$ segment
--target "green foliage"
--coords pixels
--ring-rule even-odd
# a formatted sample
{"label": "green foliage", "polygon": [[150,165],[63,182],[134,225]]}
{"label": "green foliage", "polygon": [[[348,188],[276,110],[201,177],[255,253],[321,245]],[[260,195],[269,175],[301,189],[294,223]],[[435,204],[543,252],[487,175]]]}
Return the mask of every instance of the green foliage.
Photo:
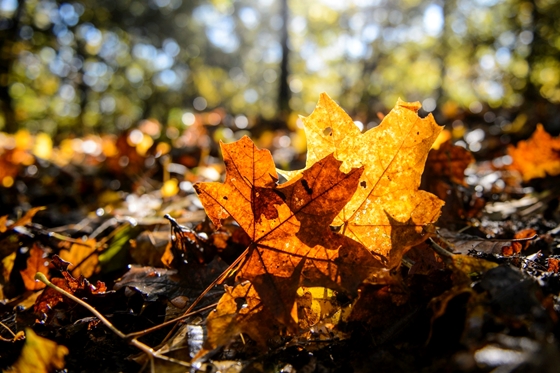
{"label": "green foliage", "polygon": [[[262,0],[257,4],[250,2],[161,0],[148,3],[140,1],[100,1],[82,0],[70,3],[53,0],[29,0],[17,2],[5,1],[0,7],[0,112],[0,128],[10,131],[23,127],[50,133],[107,131],[124,130],[143,119],[151,117],[177,129],[188,124],[178,119],[185,113],[223,108],[228,114],[273,119],[281,115],[278,108],[280,80],[285,80],[289,87],[289,107],[296,112],[310,112],[319,93],[326,91],[364,121],[374,120],[375,113],[388,107],[400,96],[409,101],[424,100],[425,110],[441,112],[448,118],[456,116],[456,107],[478,112],[480,107],[503,108],[516,112],[523,105],[531,109],[538,100],[553,108],[560,101],[560,40],[556,23],[560,10],[554,0],[531,2],[512,0],[446,1],[441,5],[423,0],[363,1],[353,3],[288,1],[289,17],[281,16],[281,2]],[[283,56],[283,22],[288,26],[287,47]],[[282,62],[289,59],[288,70],[283,71]]]}

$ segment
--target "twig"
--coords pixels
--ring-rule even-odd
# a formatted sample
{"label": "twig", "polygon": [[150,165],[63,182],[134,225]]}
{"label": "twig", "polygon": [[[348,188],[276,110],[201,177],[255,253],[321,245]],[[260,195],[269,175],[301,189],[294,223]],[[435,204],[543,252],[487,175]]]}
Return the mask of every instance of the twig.
{"label": "twig", "polygon": [[16,340],[18,336],[6,325],[2,322],[0,322],[0,326],[4,327],[13,337],[13,339],[12,340],[5,338],[1,336],[0,335],[0,340],[6,342],[12,342]]}
{"label": "twig", "polygon": [[218,303],[214,303],[183,315],[150,328],[140,331],[130,333],[125,336],[128,338],[135,338],[143,336],[166,326],[171,325],[186,318],[190,317],[196,314],[216,307]]}
{"label": "twig", "polygon": [[87,309],[92,313],[112,331],[119,337],[127,341],[132,345],[136,347],[148,355],[151,361],[152,366],[153,368],[153,359],[156,358],[190,368],[191,366],[189,363],[166,356],[159,353],[147,345],[141,342],[135,337],[131,339],[119,330],[107,319],[98,311],[93,307],[87,303],[72,294],[50,282],[43,273],[37,272],[35,275],[35,279],[40,281],[56,291],[66,296]]}
{"label": "twig", "polygon": [[439,255],[445,260],[450,260],[454,255],[454,254],[446,250],[438,244],[431,238],[427,239],[430,243],[430,247]]}
{"label": "twig", "polygon": [[[206,295],[213,287],[217,285],[222,284],[225,279],[235,273],[239,264],[244,260],[247,254],[249,249],[247,249],[227,268],[198,296],[181,317],[183,317],[193,310],[193,309]],[[176,330],[178,325],[174,325],[176,326],[169,332],[161,343],[158,347],[163,346],[164,343],[171,338],[171,337]]]}

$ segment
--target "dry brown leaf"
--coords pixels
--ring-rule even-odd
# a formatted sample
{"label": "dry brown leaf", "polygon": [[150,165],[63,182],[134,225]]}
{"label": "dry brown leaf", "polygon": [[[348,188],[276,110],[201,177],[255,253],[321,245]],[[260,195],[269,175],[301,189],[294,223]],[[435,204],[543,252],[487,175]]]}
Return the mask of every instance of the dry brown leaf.
{"label": "dry brown leaf", "polygon": [[[530,241],[536,238],[536,233],[533,229],[523,231],[515,235],[513,239],[498,239],[494,238],[490,239],[483,238],[463,233],[455,232],[445,229],[440,229],[437,234],[452,253],[459,254],[467,254],[472,251],[488,254],[498,254],[509,255],[513,254],[513,250],[520,250],[524,245],[528,245]],[[515,249],[511,249],[512,245],[515,245]]]}
{"label": "dry brown leaf", "polygon": [[550,272],[558,273],[560,270],[560,259],[548,257],[547,262],[548,266],[547,271]]}
{"label": "dry brown leaf", "polygon": [[560,138],[554,138],[546,132],[542,124],[539,124],[530,139],[518,143],[516,147],[512,146],[508,146],[508,153],[512,158],[512,163],[509,167],[520,172],[525,182],[535,178],[542,178],[548,175],[555,176],[560,174]]}
{"label": "dry brown leaf", "polygon": [[248,282],[245,282],[234,287],[225,286],[226,293],[223,295],[214,311],[210,313],[206,321],[208,336],[204,346],[206,351],[202,351],[198,356],[202,356],[207,351],[226,344],[234,337],[242,333],[246,333],[255,341],[262,346],[266,346],[268,340],[281,334],[270,312],[263,312],[264,306],[253,285]]}
{"label": "dry brown leaf", "polygon": [[[512,241],[511,246],[507,246],[502,248],[502,255],[510,256],[521,253],[521,251],[526,250],[532,242],[528,240],[536,239],[534,238],[538,237],[536,230],[531,228],[527,228],[529,229],[524,229],[518,232],[514,235],[514,239],[519,241]],[[529,239],[524,241],[520,241],[518,240]]]}
{"label": "dry brown leaf", "polygon": [[42,289],[46,286],[43,282],[37,281],[35,279],[35,275],[38,271],[48,276],[49,271],[48,267],[49,261],[44,255],[44,250],[35,243],[29,252],[29,257],[27,260],[27,265],[26,269],[20,271],[26,289],[32,291]]}
{"label": "dry brown leaf", "polygon": [[[364,167],[357,190],[333,222],[333,226],[341,226],[341,233],[361,243],[374,253],[384,258],[387,266],[392,267],[399,264],[403,253],[411,247],[425,240],[427,236],[424,231],[425,226],[435,222],[439,216],[443,202],[430,193],[418,190],[427,155],[442,128],[436,124],[431,114],[424,118],[420,118],[417,113],[421,103],[407,103],[399,100],[393,109],[383,120],[379,126],[362,134],[349,116],[327,95],[323,93],[313,113],[309,117],[303,118],[308,144],[306,170],[329,154],[334,153],[335,158],[343,162],[341,170],[348,173],[352,168]],[[293,172],[280,171],[289,179],[301,174],[302,170]]]}
{"label": "dry brown leaf", "polygon": [[46,373],[51,372],[56,369],[63,369],[65,364],[64,358],[70,351],[64,346],[58,345],[54,342],[48,339],[41,337],[34,333],[32,329],[26,328],[25,330],[26,340],[20,356],[13,366],[6,372],[29,373]]}
{"label": "dry brown leaf", "polygon": [[239,280],[250,280],[263,302],[279,321],[288,326],[295,326],[294,303],[299,286],[321,286],[354,294],[357,287],[372,270],[380,267],[380,263],[359,243],[332,231],[329,226],[334,218],[351,197],[356,189],[362,168],[350,169],[347,174],[339,170],[341,163],[330,154],[281,187],[276,186],[277,176],[271,154],[266,150],[259,150],[247,136],[234,143],[221,145],[227,171],[225,183],[202,183],[194,186],[211,220],[219,229],[223,219],[232,216],[251,239],[246,258],[238,275]]}
{"label": "dry brown leaf", "polygon": [[[84,296],[90,298],[96,294],[104,294],[107,290],[106,285],[102,281],[97,281],[95,286],[89,282],[86,278],[82,276],[75,278],[68,272],[68,267],[72,264],[61,259],[58,255],[54,255],[51,261],[52,266],[61,272],[63,278],[56,277],[51,279],[52,283],[70,293],[80,297]],[[74,303],[71,300],[52,288],[49,287],[43,291],[35,301],[34,310],[42,319],[50,315],[52,310],[58,303]]]}
{"label": "dry brown leaf", "polygon": [[440,145],[438,149],[432,149],[429,153],[426,163],[426,169],[424,173],[427,179],[431,181],[434,179],[447,179],[456,184],[467,186],[464,173],[466,169],[474,160],[472,153],[463,147],[453,145],[450,140],[448,140]]}

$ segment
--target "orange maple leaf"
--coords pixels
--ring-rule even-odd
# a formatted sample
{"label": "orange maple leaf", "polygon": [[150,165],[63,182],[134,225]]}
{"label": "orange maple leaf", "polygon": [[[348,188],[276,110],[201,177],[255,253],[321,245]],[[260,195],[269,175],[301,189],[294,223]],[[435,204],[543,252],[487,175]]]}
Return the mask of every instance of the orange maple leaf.
{"label": "orange maple leaf", "polygon": [[219,228],[223,219],[232,216],[251,239],[251,244],[245,253],[246,257],[238,275],[238,280],[249,280],[255,288],[262,301],[280,322],[288,326],[295,326],[294,305],[298,286],[321,286],[354,294],[358,286],[374,268],[381,268],[380,263],[360,244],[331,230],[329,226],[334,218],[349,200],[355,191],[363,168],[354,168],[345,173],[340,170],[341,162],[328,155],[300,175],[280,186],[276,186],[277,176],[272,157],[268,150],[259,150],[247,136],[234,143],[221,145],[226,169],[226,179],[224,183],[201,183],[194,186],[209,216]]}
{"label": "orange maple leaf", "polygon": [[542,125],[538,124],[536,129],[530,139],[518,143],[516,147],[509,145],[507,152],[512,158],[512,163],[509,168],[520,172],[525,182],[535,178],[542,178],[548,175],[555,176],[560,174],[560,138],[554,138],[548,133],[547,133]]}
{"label": "orange maple leaf", "polygon": [[[340,226],[340,233],[361,243],[374,253],[381,256],[389,268],[398,265],[405,251],[426,239],[425,226],[434,222],[438,219],[443,202],[435,196],[427,192],[418,190],[427,155],[442,128],[436,124],[431,114],[424,118],[420,118],[417,113],[421,103],[407,103],[399,100],[393,109],[383,120],[379,126],[362,134],[352,120],[327,94],[323,93],[314,111],[309,117],[303,118],[308,144],[306,170],[311,167],[327,155],[333,153],[336,159],[343,162],[341,169],[344,173],[355,167],[364,167],[356,192],[333,221],[333,226]],[[279,171],[289,179],[301,174],[301,170],[289,172]]]}

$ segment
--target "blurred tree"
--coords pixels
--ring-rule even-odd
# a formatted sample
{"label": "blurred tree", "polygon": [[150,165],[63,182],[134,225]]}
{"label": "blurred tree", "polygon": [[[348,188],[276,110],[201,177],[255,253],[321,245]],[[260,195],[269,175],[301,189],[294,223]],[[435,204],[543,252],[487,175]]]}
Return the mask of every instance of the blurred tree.
{"label": "blurred tree", "polygon": [[[444,121],[470,114],[480,115],[491,112],[484,120],[490,125],[507,132],[516,130],[519,123],[540,120],[560,129],[558,106],[560,102],[559,7],[556,0],[354,0],[346,2],[319,0],[308,2],[289,0],[148,0],[83,0],[72,2],[52,0],[0,0],[0,99],[3,129],[12,132],[21,126],[54,134],[123,130],[142,119],[152,117],[168,127],[180,128],[192,124],[193,113],[207,111],[216,115],[201,116],[210,125],[221,124],[232,129],[223,136],[234,137],[234,131],[249,129],[257,116],[269,121],[280,118],[295,123],[289,112],[308,114],[313,108],[320,92],[326,91],[366,125],[376,124],[375,113],[393,105],[397,97],[409,100],[422,100],[425,111],[435,111]],[[523,112],[529,116],[524,119],[518,116]]]}

